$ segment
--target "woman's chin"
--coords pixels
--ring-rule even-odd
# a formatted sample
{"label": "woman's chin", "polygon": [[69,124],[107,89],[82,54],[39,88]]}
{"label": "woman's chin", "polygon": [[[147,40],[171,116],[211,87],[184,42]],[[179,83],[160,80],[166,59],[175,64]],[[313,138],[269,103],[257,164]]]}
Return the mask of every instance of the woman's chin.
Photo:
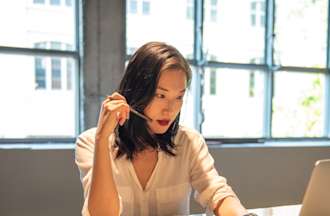
{"label": "woman's chin", "polygon": [[151,131],[152,133],[157,134],[162,134],[166,133],[166,132],[168,129],[168,127],[164,128],[152,128]]}

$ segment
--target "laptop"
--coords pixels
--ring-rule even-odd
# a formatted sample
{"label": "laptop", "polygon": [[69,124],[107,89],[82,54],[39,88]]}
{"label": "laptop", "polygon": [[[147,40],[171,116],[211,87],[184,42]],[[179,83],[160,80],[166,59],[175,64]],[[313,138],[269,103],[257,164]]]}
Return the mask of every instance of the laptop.
{"label": "laptop", "polygon": [[324,160],[318,160],[315,164],[304,196],[302,205],[300,213],[300,216],[330,216],[330,159],[326,159]]}

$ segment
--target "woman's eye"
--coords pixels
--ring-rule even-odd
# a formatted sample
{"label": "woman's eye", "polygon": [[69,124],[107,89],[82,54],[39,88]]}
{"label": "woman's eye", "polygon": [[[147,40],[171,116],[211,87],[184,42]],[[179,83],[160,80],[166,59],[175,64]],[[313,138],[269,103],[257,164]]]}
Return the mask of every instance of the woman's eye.
{"label": "woman's eye", "polygon": [[156,94],[155,96],[158,98],[164,98],[166,97],[162,94]]}
{"label": "woman's eye", "polygon": [[176,98],[179,100],[182,100],[184,96],[183,95]]}

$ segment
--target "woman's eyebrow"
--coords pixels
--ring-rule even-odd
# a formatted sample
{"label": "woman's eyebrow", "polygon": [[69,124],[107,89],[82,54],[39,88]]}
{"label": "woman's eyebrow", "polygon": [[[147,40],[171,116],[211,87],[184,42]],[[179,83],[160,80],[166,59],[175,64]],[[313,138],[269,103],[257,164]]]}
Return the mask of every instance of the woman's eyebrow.
{"label": "woman's eyebrow", "polygon": [[[168,93],[169,90],[160,86],[159,86],[156,88],[164,91],[167,91]],[[187,89],[184,89],[178,92],[182,93],[186,91],[186,90]]]}

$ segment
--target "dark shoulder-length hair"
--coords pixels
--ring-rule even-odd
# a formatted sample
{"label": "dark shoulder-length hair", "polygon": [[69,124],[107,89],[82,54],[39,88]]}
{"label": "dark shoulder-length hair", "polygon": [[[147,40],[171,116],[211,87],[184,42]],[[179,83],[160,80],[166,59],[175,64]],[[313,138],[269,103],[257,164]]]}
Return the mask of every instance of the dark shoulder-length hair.
{"label": "dark shoulder-length hair", "polygon": [[[118,92],[124,96],[131,107],[142,113],[154,97],[160,76],[161,72],[170,69],[176,69],[184,71],[186,73],[187,85],[188,86],[191,80],[191,70],[188,63],[179,51],[174,47],[165,43],[159,42],[149,42],[138,49],[131,57],[128,64],[124,75],[119,87]],[[117,154],[117,158],[126,155],[127,159],[132,160],[137,153],[149,147],[163,151],[171,156],[175,156],[173,139],[177,132],[180,115],[180,112],[169,128],[164,134],[152,134],[148,129],[147,121],[131,113],[130,118],[123,126],[119,126],[115,132],[116,136],[116,140],[115,144],[118,148]]]}

